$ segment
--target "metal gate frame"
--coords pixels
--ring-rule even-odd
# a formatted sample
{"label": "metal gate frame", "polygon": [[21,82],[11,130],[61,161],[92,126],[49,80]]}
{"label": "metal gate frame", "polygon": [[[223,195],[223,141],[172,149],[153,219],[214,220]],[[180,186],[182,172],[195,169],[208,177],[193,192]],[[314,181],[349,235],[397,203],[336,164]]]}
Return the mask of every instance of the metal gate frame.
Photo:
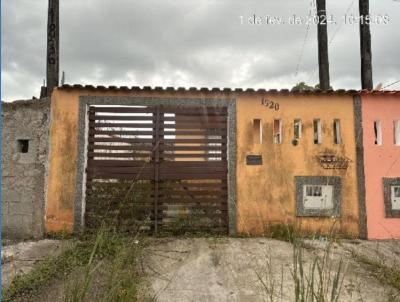
{"label": "metal gate frame", "polygon": [[74,214],[74,231],[79,232],[83,231],[85,224],[84,218],[85,208],[85,198],[87,154],[88,128],[88,118],[87,111],[89,106],[98,105],[119,105],[124,106],[129,105],[144,106],[165,105],[185,108],[206,106],[207,107],[226,107],[228,114],[227,144],[228,178],[228,209],[229,235],[236,235],[236,99],[231,99],[209,98],[210,99],[182,98],[161,98],[139,97],[95,96],[80,96],[79,101],[78,154],[78,158]]}

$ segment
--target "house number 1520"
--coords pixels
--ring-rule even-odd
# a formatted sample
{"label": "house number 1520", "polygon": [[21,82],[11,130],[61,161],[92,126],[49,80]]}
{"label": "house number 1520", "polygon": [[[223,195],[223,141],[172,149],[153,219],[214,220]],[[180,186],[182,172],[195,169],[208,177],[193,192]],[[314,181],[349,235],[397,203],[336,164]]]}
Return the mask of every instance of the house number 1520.
{"label": "house number 1520", "polygon": [[262,102],[261,100],[262,105],[263,105],[270,109],[277,111],[281,108],[280,107],[279,103],[277,103],[273,101],[269,100],[265,98],[262,98]]}

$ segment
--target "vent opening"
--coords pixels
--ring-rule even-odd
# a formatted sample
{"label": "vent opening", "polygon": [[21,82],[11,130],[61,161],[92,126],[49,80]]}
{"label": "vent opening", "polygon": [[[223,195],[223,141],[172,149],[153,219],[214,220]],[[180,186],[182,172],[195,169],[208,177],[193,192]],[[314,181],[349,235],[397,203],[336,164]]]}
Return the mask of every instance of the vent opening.
{"label": "vent opening", "polygon": [[374,144],[377,145],[382,145],[382,129],[381,122],[380,120],[376,120],[375,122],[374,120],[374,133],[375,137]]}
{"label": "vent opening", "polygon": [[17,140],[17,151],[20,153],[28,153],[29,151],[29,140],[24,139],[21,139]]}

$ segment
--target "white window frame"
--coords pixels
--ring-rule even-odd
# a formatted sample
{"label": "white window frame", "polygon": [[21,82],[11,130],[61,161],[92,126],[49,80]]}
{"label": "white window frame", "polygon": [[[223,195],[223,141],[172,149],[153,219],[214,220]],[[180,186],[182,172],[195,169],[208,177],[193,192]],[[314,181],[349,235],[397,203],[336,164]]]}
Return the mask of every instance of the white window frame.
{"label": "white window frame", "polygon": [[330,210],[334,208],[333,196],[333,192],[334,188],[333,185],[309,185],[305,184],[303,188],[303,205],[306,210],[310,209],[315,210]]}
{"label": "white window frame", "polygon": [[394,143],[396,146],[400,146],[400,118],[399,120],[395,120],[394,123]]}
{"label": "white window frame", "polygon": [[[322,132],[321,119],[317,118],[313,120],[313,136],[314,144],[321,144],[322,142]],[[316,128],[315,130],[315,126],[316,124]],[[315,131],[316,129],[316,133]]]}
{"label": "white window frame", "polygon": [[399,192],[397,188],[400,188],[400,177],[395,177],[393,178],[383,178],[384,197],[385,213],[385,217],[388,218],[393,218],[400,219],[400,199]]}
{"label": "white window frame", "polygon": [[[293,128],[294,134],[293,138],[298,140],[301,139],[302,135],[302,120],[300,119],[295,119],[294,121]],[[296,130],[297,128],[297,132],[296,134]]]}
{"label": "white window frame", "polygon": [[[391,186],[391,196],[392,210],[400,210],[400,186]],[[394,193],[396,192],[397,194]]]}
{"label": "white window frame", "polygon": [[334,143],[338,145],[342,143],[341,130],[341,124],[340,119],[334,119],[333,125],[334,135]]}
{"label": "white window frame", "polygon": [[260,119],[253,119],[253,141],[257,144],[262,144],[263,138],[263,131],[262,120]]}
{"label": "white window frame", "polygon": [[[282,136],[282,132],[283,126],[282,119],[274,119],[273,122],[273,138],[274,144],[281,144],[283,139]],[[276,132],[275,126],[276,120],[278,123],[278,131]]]}
{"label": "white window frame", "polygon": [[383,144],[382,133],[382,124],[380,120],[375,120],[374,123],[374,135],[375,139],[374,144],[378,146],[381,146]]}

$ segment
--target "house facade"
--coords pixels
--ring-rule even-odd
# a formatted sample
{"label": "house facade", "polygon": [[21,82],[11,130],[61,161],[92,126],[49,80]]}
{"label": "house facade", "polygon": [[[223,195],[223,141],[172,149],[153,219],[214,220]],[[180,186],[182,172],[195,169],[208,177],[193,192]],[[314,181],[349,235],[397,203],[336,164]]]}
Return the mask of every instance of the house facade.
{"label": "house facade", "polygon": [[[272,225],[295,225],[308,234],[328,234],[334,225],[342,235],[349,237],[358,237],[360,233],[355,143],[353,99],[351,94],[330,93],[326,94],[301,94],[293,93],[261,94],[250,94],[237,97],[237,168],[238,190],[238,232],[246,234],[263,234]],[[248,156],[257,155],[262,157],[262,165],[249,165]],[[260,125],[260,137],[255,127],[255,123]]]}
{"label": "house facade", "polygon": [[[45,233],[64,231],[80,232],[110,218],[115,212],[134,213],[135,223],[141,219],[152,232],[182,225],[175,223],[186,217],[195,228],[207,226],[226,234],[252,236],[269,235],[274,228],[294,226],[306,235],[327,235],[333,231],[343,237],[381,239],[400,237],[400,218],[398,214],[397,201],[400,172],[399,163],[399,92],[312,91],[173,88],[80,86],[65,85],[54,90],[50,103],[47,155],[42,203],[42,227]],[[130,229],[134,222],[129,215],[117,215],[116,219]],[[132,194],[132,182],[140,183],[143,194]],[[113,186],[113,195],[104,190]],[[137,203],[142,207],[138,210],[134,208]]]}
{"label": "house facade", "polygon": [[354,125],[354,113],[352,92],[309,93],[282,91],[244,91],[196,89],[162,89],[71,87],[65,86],[53,92],[50,134],[50,150],[46,213],[46,231],[51,232],[66,229],[72,232],[84,224],[84,189],[79,188],[85,181],[85,175],[79,172],[79,165],[85,165],[85,159],[80,159],[79,145],[85,144],[85,129],[82,125],[88,103],[92,106],[108,104],[123,106],[130,104],[167,104],[180,100],[191,105],[212,106],[220,101],[235,109],[228,111],[228,180],[227,184],[229,227],[230,234],[261,235],[272,225],[297,224],[308,233],[328,233],[334,224],[344,236],[358,237],[360,233]]}
{"label": "house facade", "polygon": [[371,93],[365,92],[361,94],[361,102],[363,137],[363,149],[365,181],[365,199],[367,219],[368,239],[383,239],[400,238],[400,123],[400,97],[399,93]]}

